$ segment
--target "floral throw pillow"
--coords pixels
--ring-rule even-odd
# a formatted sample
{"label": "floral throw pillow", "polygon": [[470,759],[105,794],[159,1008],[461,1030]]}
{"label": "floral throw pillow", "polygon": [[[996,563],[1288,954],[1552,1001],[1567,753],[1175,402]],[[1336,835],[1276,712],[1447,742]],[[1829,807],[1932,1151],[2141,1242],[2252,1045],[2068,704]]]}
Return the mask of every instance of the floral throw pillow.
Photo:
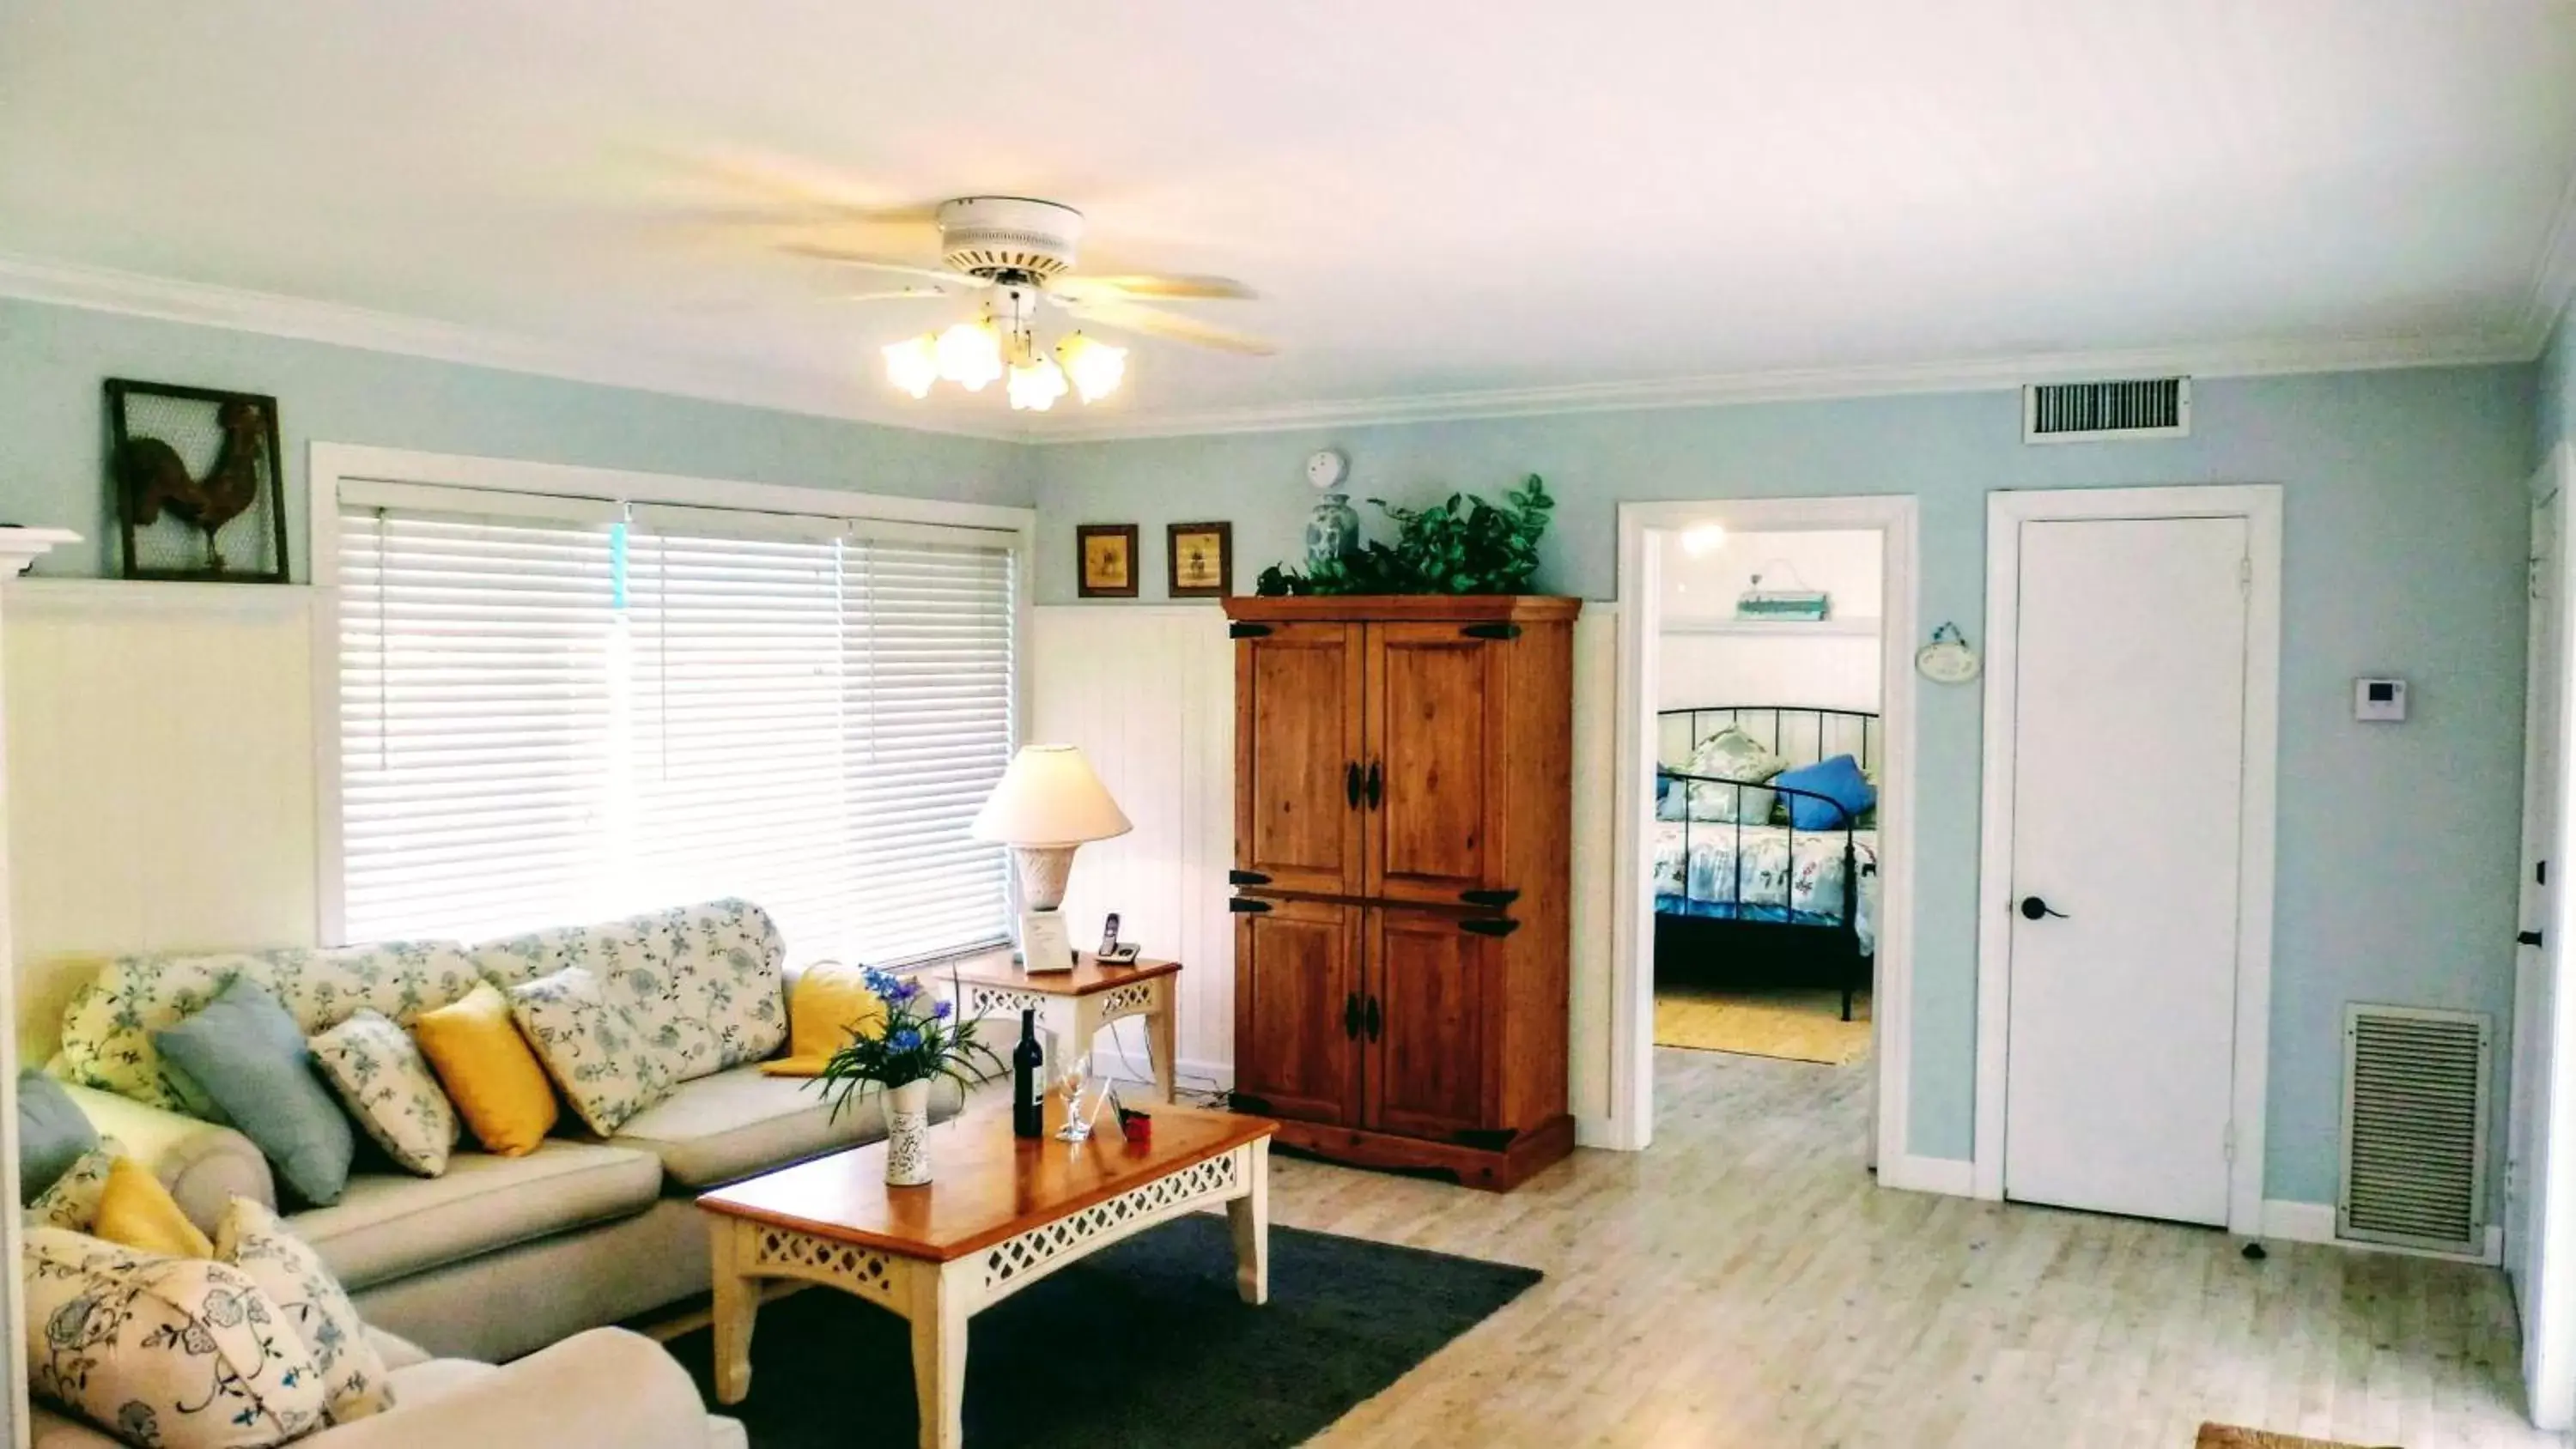
{"label": "floral throw pillow", "polygon": [[1769,823],[1777,800],[1776,791],[1749,787],[1769,780],[1788,767],[1788,761],[1765,747],[1739,727],[1732,724],[1696,747],[1682,769],[1683,773],[1744,784],[1690,783],[1686,793],[1678,789],[1666,797],[1660,813],[1667,819],[1685,818],[1698,822],[1757,825]]}
{"label": "floral throw pillow", "polygon": [[440,1177],[461,1134],[456,1113],[411,1036],[392,1020],[371,1009],[361,1009],[346,1021],[308,1040],[313,1058],[361,1127],[399,1166],[424,1177]]}
{"label": "floral throw pillow", "polygon": [[608,998],[598,977],[584,967],[572,966],[509,989],[513,1018],[564,1096],[592,1132],[607,1137],[627,1120],[665,1098],[680,1079],[678,1055],[626,1003]]}
{"label": "floral throw pillow", "polygon": [[347,1294],[311,1247],[284,1230],[273,1211],[247,1198],[234,1198],[218,1225],[214,1240],[215,1260],[241,1269],[273,1303],[310,1352],[323,1389],[326,1415],[333,1424],[347,1423],[393,1406],[385,1365]]}
{"label": "floral throw pillow", "polygon": [[324,1426],[326,1389],[309,1350],[272,1299],[241,1269],[214,1261],[140,1253],[65,1229],[31,1228],[22,1252],[30,1389],[129,1444],[158,1449],[272,1449]]}
{"label": "floral throw pillow", "polygon": [[82,1154],[67,1171],[25,1208],[23,1221],[28,1228],[51,1227],[86,1234],[94,1224],[114,1161],[129,1154],[123,1144],[113,1137],[103,1137],[95,1147]]}

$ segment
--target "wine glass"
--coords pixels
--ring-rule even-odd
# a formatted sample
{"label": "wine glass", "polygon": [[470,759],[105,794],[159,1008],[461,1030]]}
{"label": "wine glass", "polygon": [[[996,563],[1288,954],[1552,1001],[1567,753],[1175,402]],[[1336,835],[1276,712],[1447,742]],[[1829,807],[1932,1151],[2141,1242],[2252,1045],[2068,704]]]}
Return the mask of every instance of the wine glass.
{"label": "wine glass", "polygon": [[1078,1143],[1087,1140],[1092,1131],[1085,1109],[1084,1093],[1087,1085],[1092,1087],[1090,1054],[1086,1051],[1073,1051],[1066,1054],[1060,1067],[1059,1078],[1065,1097],[1065,1122],[1055,1135],[1061,1140]]}

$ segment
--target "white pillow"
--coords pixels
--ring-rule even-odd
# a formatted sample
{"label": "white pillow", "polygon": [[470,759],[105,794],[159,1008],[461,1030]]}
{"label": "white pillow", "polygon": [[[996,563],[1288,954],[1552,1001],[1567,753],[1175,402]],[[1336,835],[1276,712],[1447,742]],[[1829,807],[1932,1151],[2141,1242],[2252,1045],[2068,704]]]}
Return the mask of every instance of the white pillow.
{"label": "white pillow", "polygon": [[[1695,748],[1681,771],[1686,774],[1752,783],[1766,782],[1788,767],[1789,761],[1769,750],[1736,725],[1730,725]],[[1774,790],[1695,782],[1689,786],[1687,806],[1675,807],[1667,802],[1666,818],[1680,818],[1683,808],[1692,822],[1768,824],[1778,796]]]}
{"label": "white pillow", "polygon": [[402,1168],[425,1177],[440,1177],[460,1136],[458,1117],[417,1046],[399,1025],[373,1009],[361,1009],[347,1020],[308,1040],[310,1053],[351,1114],[372,1139]]}
{"label": "white pillow", "polygon": [[212,1261],[150,1255],[60,1228],[40,1227],[27,1232],[22,1255],[30,1390],[76,1413],[127,1443],[155,1449],[272,1449],[320,1428],[325,1424],[325,1389],[308,1349],[273,1302],[242,1269]]}
{"label": "white pillow", "polygon": [[270,1209],[250,1199],[235,1198],[214,1233],[215,1259],[240,1269],[274,1302],[310,1353],[324,1391],[326,1416],[336,1425],[365,1417],[392,1406],[386,1367],[348,1295],[311,1247],[285,1230]]}
{"label": "white pillow", "polygon": [[625,1121],[667,1097],[680,1079],[681,1062],[673,1047],[627,1004],[607,998],[597,977],[584,967],[572,966],[509,989],[513,1018],[558,1088],[587,1126],[601,1137],[612,1135]]}

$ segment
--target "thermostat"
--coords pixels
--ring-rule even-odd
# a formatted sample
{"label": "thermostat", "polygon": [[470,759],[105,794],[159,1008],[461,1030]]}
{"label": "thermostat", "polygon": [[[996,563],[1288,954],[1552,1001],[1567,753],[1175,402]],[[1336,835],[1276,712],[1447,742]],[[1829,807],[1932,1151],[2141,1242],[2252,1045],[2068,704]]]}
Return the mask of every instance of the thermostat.
{"label": "thermostat", "polygon": [[2404,680],[2392,678],[2362,678],[2354,680],[2354,717],[2359,722],[2403,722],[2407,716],[2407,685]]}

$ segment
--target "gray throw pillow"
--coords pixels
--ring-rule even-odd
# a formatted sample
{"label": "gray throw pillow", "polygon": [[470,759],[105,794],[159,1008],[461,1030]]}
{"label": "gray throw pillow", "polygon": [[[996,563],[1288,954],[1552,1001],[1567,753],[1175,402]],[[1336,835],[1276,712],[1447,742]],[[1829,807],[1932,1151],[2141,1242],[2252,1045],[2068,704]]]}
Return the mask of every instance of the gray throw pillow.
{"label": "gray throw pillow", "polygon": [[236,977],[204,1008],[174,1026],[151,1034],[155,1050],[186,1074],[266,1156],[287,1188],[308,1205],[325,1206],[337,1201],[346,1185],[354,1149],[352,1126],[314,1072],[306,1040],[296,1021],[268,990],[246,977]]}
{"label": "gray throw pillow", "polygon": [[23,1206],[34,1201],[100,1140],[96,1131],[59,1082],[32,1067],[20,1073],[17,1083],[18,1136]]}

